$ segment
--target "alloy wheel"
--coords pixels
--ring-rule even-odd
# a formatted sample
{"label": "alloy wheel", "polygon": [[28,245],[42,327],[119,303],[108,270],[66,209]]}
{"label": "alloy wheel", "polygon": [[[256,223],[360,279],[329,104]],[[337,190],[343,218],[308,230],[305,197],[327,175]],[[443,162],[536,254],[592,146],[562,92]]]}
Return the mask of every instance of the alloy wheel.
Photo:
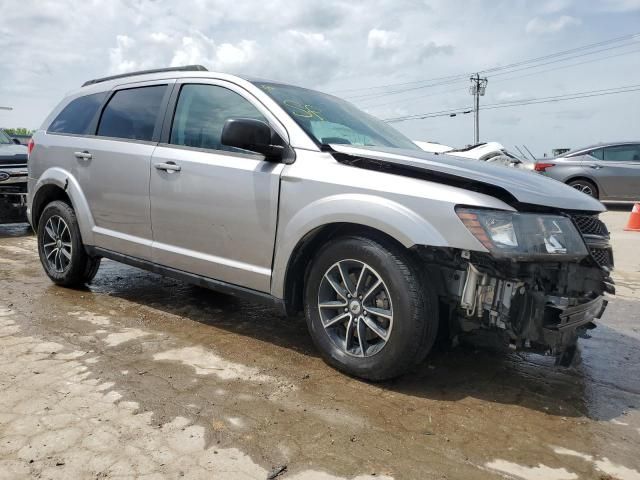
{"label": "alloy wheel", "polygon": [[383,349],[389,339],[393,325],[393,310],[390,293],[381,276],[366,263],[356,260],[346,259],[333,264],[325,273],[320,283],[318,295],[318,308],[323,327],[331,340],[338,348],[350,355],[358,357],[371,357]]}
{"label": "alloy wheel", "polygon": [[593,197],[594,196],[592,187],[589,185],[584,183],[578,182],[571,184],[573,188],[581,192]]}
{"label": "alloy wheel", "polygon": [[67,224],[63,218],[57,215],[53,215],[47,221],[44,228],[43,247],[45,258],[50,268],[56,272],[61,273],[65,271],[70,265],[72,256],[72,246],[71,233]]}

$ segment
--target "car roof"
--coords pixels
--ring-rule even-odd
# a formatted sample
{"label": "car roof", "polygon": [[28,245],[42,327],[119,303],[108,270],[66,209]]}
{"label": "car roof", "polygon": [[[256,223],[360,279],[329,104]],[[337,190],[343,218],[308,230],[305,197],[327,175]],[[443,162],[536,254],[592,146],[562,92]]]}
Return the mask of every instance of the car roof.
{"label": "car roof", "polygon": [[569,156],[603,147],[607,147],[621,145],[640,144],[640,140],[636,141],[629,141],[607,142],[603,142],[571,150],[555,157],[556,158],[563,158]]}
{"label": "car roof", "polygon": [[111,90],[115,87],[124,85],[157,80],[167,80],[185,78],[201,78],[227,80],[236,83],[240,83],[254,81],[247,77],[225,73],[208,71],[202,68],[186,69],[190,67],[176,67],[181,69],[159,69],[121,74],[89,80],[83,83],[82,87],[72,91],[67,96],[72,97],[107,91]]}

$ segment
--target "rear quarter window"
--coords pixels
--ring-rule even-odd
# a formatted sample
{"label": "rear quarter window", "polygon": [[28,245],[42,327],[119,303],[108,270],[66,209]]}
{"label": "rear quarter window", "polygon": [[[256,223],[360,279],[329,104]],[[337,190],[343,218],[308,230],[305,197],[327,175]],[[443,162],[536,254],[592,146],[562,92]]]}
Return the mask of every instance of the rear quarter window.
{"label": "rear quarter window", "polygon": [[593,150],[589,152],[588,151],[588,155],[599,160],[603,160],[603,150],[602,148],[598,148],[600,149]]}
{"label": "rear quarter window", "polygon": [[47,131],[52,133],[75,134],[89,134],[88,129],[95,115],[106,97],[107,92],[102,92],[76,98],[69,103],[58,115],[50,125]]}

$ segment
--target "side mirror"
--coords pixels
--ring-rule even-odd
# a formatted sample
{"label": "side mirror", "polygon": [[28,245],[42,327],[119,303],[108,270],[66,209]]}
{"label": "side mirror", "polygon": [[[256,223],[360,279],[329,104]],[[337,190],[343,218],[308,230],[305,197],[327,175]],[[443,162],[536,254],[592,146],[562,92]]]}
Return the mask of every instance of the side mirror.
{"label": "side mirror", "polygon": [[12,138],[13,143],[18,145],[22,145],[21,144],[20,140],[16,138]]}
{"label": "side mirror", "polygon": [[224,125],[221,136],[221,143],[224,145],[260,153],[265,155],[265,159],[269,161],[281,161],[283,154],[285,148],[281,145],[274,145],[272,139],[272,130],[270,126],[264,122],[259,120],[247,118],[233,118],[227,120]]}

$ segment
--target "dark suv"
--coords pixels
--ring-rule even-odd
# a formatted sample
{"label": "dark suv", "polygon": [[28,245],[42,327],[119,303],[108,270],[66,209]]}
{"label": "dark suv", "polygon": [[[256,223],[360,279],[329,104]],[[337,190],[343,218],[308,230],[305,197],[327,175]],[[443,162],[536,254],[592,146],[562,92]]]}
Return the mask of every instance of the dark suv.
{"label": "dark suv", "polygon": [[23,145],[17,140],[10,137],[4,131],[0,129],[0,223],[10,223],[27,221],[26,212],[27,178],[28,180],[27,161],[28,148]]}

